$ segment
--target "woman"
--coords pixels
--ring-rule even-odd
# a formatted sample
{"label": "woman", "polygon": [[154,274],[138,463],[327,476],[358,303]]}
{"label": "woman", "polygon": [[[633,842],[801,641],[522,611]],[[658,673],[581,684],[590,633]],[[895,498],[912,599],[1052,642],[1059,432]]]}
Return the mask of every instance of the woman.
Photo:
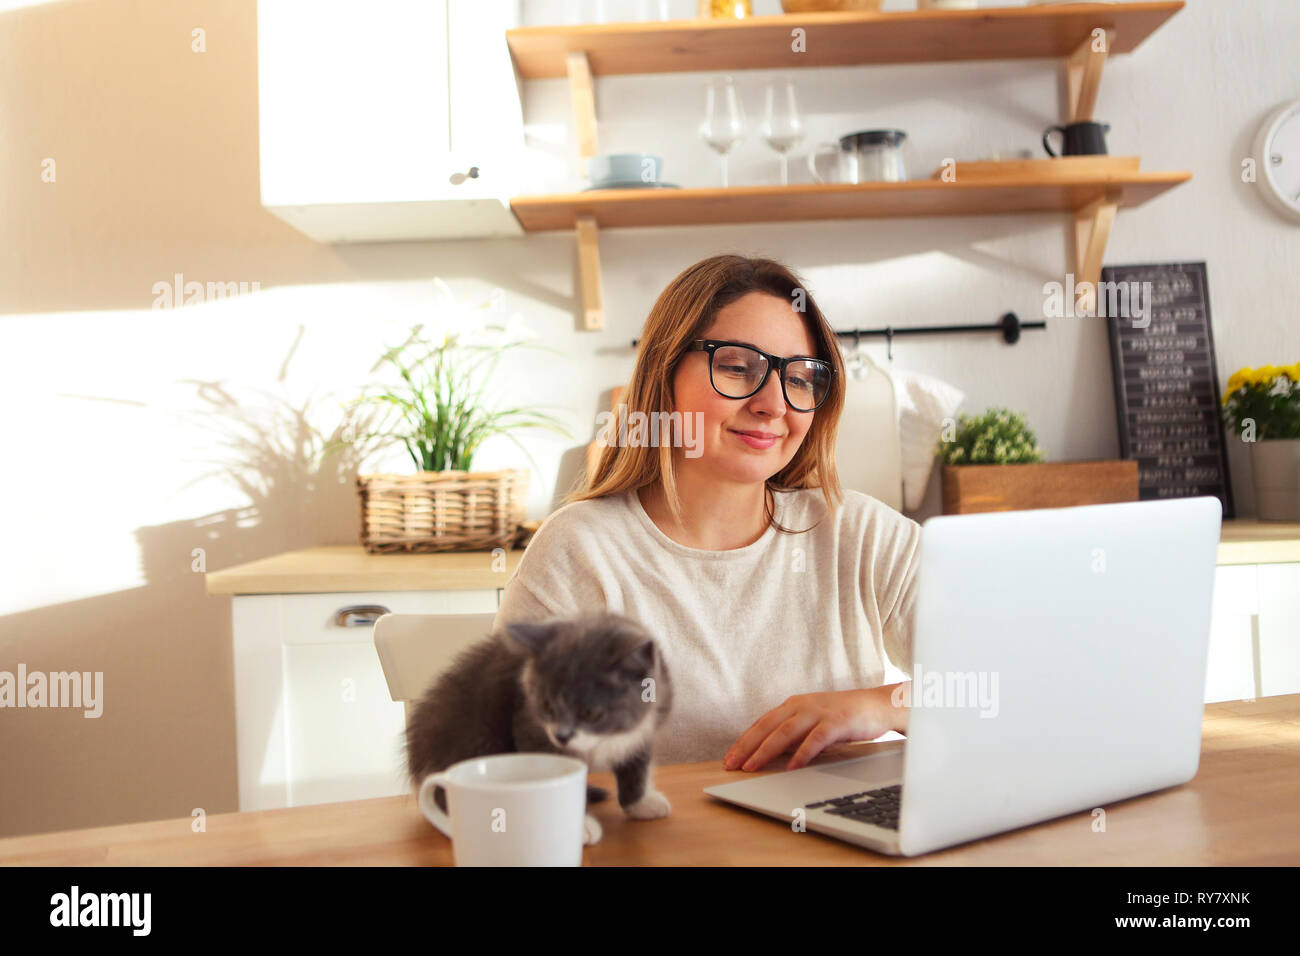
{"label": "woman", "polygon": [[680,412],[684,430],[659,429],[656,447],[645,441],[607,444],[587,485],[542,523],[505,588],[495,624],[606,609],[640,620],[661,643],[673,682],[673,711],[654,742],[657,764],[722,758],[727,769],[758,770],[778,754],[794,750],[788,768],[801,767],[833,742],[870,739],[906,728],[906,708],[890,699],[898,684],[882,686],[885,652],[904,671],[911,673],[911,619],[920,525],[864,493],[840,490],[833,454],[846,383],[836,335],[798,278],[776,261],[721,254],[687,268],[660,294],[647,319],[625,399],[629,413]]}

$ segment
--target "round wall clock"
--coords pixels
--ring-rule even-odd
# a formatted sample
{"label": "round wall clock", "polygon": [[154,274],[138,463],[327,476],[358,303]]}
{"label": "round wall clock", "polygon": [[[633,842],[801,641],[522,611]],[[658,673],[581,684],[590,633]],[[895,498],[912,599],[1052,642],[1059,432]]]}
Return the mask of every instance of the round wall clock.
{"label": "round wall clock", "polygon": [[1257,162],[1257,183],[1266,199],[1280,212],[1294,220],[1300,221],[1300,99],[1282,106],[1271,114],[1260,129],[1253,154]]}

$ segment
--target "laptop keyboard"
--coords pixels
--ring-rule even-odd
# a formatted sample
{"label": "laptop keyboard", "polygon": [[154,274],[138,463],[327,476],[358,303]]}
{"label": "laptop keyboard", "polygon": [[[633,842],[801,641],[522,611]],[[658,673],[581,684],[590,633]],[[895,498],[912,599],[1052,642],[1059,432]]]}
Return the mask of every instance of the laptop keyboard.
{"label": "laptop keyboard", "polygon": [[894,830],[898,830],[898,817],[901,798],[901,783],[886,787],[853,793],[807,804],[806,809],[820,808],[828,813]]}

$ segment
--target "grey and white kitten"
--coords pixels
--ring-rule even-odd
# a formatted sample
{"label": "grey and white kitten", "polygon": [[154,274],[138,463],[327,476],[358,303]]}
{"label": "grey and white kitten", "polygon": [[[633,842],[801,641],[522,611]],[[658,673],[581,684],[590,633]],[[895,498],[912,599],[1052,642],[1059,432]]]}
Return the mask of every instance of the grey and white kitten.
{"label": "grey and white kitten", "polygon": [[[411,715],[406,734],[408,770],[413,784],[459,761],[497,753],[535,751],[563,753],[586,761],[590,770],[613,770],[617,783],[619,804],[630,819],[654,819],[669,815],[669,801],[652,787],[652,738],[671,708],[671,686],[666,663],[654,640],[637,621],[606,611],[538,622],[513,622],[467,649],[428,688]],[[601,838],[599,821],[587,813],[585,840],[590,845]],[[588,786],[588,805],[609,796],[603,788]],[[436,794],[438,805],[446,812],[441,789]]]}

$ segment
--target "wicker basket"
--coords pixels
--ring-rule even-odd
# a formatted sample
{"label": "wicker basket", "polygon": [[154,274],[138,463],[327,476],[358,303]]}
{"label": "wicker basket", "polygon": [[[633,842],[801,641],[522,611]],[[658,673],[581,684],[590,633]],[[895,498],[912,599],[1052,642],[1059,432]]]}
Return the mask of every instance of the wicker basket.
{"label": "wicker basket", "polygon": [[384,473],[357,477],[362,517],[361,542],[369,553],[461,551],[487,550],[498,547],[511,548],[526,513],[526,498],[529,480],[528,470],[510,469],[495,472],[441,471],[401,475]]}

